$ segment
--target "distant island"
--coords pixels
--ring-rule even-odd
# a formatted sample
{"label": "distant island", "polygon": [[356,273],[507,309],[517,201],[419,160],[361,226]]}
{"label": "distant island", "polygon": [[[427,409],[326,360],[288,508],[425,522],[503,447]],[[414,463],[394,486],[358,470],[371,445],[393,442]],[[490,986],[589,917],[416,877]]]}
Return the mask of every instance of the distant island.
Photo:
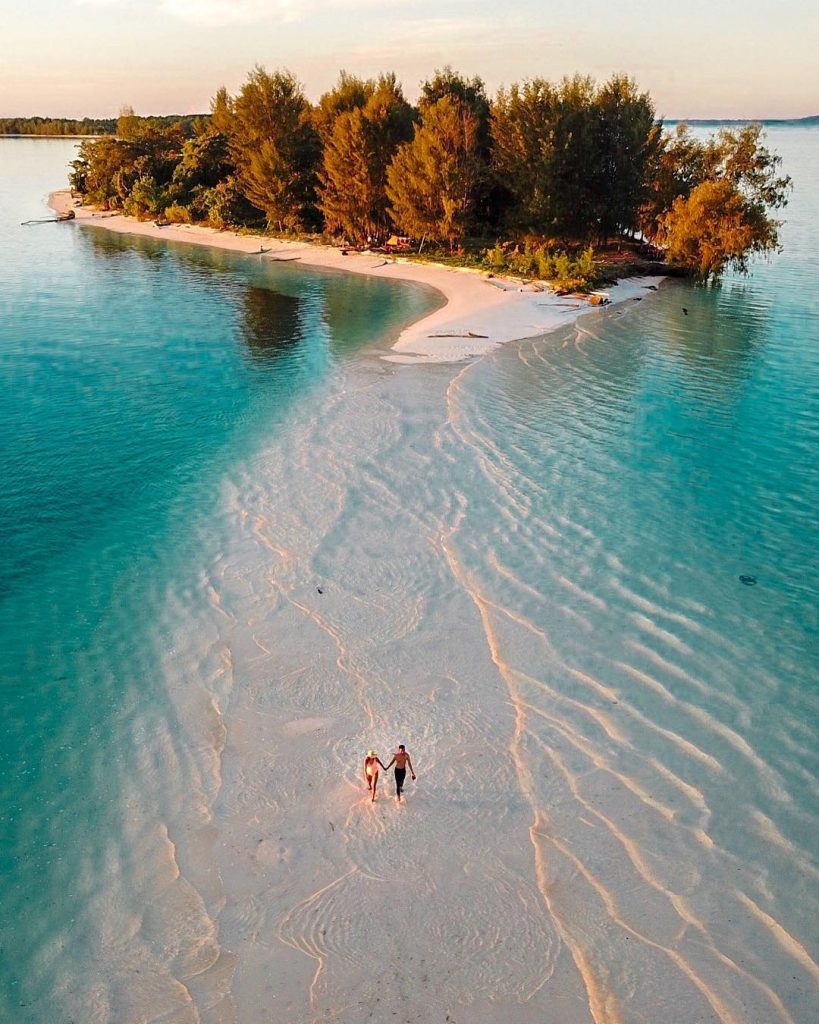
{"label": "distant island", "polygon": [[[73,119],[32,116],[30,117],[0,118],[0,136],[72,137],[84,137],[110,135],[115,135],[117,131],[117,118],[91,118]],[[192,125],[200,115],[168,115],[151,119],[169,125],[177,123]]]}
{"label": "distant island", "polygon": [[[72,119],[36,116],[26,117],[0,118],[0,136],[79,137],[106,135],[117,135],[117,118],[92,118]],[[808,126],[819,125],[819,114],[798,118],[771,119],[761,118],[708,119],[696,118],[666,118],[661,122],[666,125],[686,124],[705,127],[738,126],[757,123],[766,126]],[[192,124],[209,116],[204,114],[148,116],[151,121],[170,124],[183,123]]]}
{"label": "distant island", "polygon": [[781,119],[761,118],[706,119],[698,118],[676,119],[665,119],[664,124],[680,124],[685,123],[691,125],[707,127],[732,126],[739,126],[754,123],[760,124],[765,127],[786,126],[800,126],[804,127],[819,126],[819,114],[798,118],[785,118]]}
{"label": "distant island", "polygon": [[69,178],[74,193],[89,205],[160,223],[200,223],[212,227],[318,236],[345,246],[438,255],[454,263],[549,281],[562,290],[583,290],[613,275],[611,254],[631,253],[708,280],[730,268],[745,270],[752,256],[775,251],[779,245],[777,210],[785,205],[791,181],[779,173],[781,159],[764,146],[760,124],[723,125],[708,140],[697,139],[683,123],[668,129],[656,114],[652,98],[627,76],[616,75],[601,85],[581,74],[554,83],[538,78],[487,94],[483,81],[444,67],[423,84],[417,106],[408,102],[394,73],[367,80],[341,72],[337,85],[312,104],[291,72],[255,67],[235,97],[220,87],[207,116],[145,118],[126,108],[117,120],[114,134],[83,142]]}
{"label": "distant island", "polygon": [[[0,135],[35,135],[43,137],[64,136],[83,138],[94,135],[117,135],[117,118],[58,118],[30,117],[26,118],[0,118]],[[688,124],[711,128],[734,125],[760,124],[767,128],[779,125],[790,125],[808,127],[819,124],[819,113],[806,118],[663,118],[662,123],[666,125]],[[147,115],[150,121],[169,124],[186,124],[191,125],[210,116],[206,114],[168,114],[164,115]]]}

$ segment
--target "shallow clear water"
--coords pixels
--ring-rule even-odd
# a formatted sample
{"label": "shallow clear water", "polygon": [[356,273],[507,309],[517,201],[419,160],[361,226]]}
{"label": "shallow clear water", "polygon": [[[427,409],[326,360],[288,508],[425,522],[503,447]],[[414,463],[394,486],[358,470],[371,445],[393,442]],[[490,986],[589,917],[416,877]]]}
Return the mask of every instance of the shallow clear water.
{"label": "shallow clear water", "polygon": [[[672,283],[640,303],[585,317],[565,335],[515,344],[468,365],[398,367],[382,362],[367,343],[423,310],[428,294],[379,282],[261,267],[250,258],[191,252],[57,224],[15,229],[11,274],[2,284],[2,466],[4,692],[1,937],[1,1008],[16,1020],[51,1021],[54,1007],[84,1020],[358,1020],[377,1009],[386,1019],[548,1022],[811,1022],[819,994],[817,825],[819,301],[815,198],[819,193],[819,131],[770,130],[796,182],[781,257],[713,290]],[[420,772],[406,808],[360,803],[359,753],[406,739]],[[2,196],[4,225],[41,214],[39,199],[58,178],[66,143],[9,143],[20,186]]]}
{"label": "shallow clear water", "polygon": [[[4,263],[0,284],[0,528],[2,535],[0,590],[3,719],[0,743],[0,874],[4,880],[0,927],[0,1017],[51,1021],[49,990],[62,971],[62,950],[82,961],[96,940],[93,901],[109,855],[108,836],[122,833],[124,781],[141,770],[144,738],[168,712],[158,659],[168,643],[160,613],[166,585],[198,562],[200,525],[212,518],[224,472],[262,438],[272,437],[296,405],[321,401],[323,382],[363,344],[417,316],[438,300],[422,288],[400,288],[372,279],[264,265],[252,257],[177,248],[64,224],[19,225],[21,221],[52,216],[44,203],[49,191],[64,182],[72,141],[0,140],[0,218]],[[150,794],[157,806],[145,812],[160,817],[162,794]],[[123,850],[123,864],[137,852]]]}

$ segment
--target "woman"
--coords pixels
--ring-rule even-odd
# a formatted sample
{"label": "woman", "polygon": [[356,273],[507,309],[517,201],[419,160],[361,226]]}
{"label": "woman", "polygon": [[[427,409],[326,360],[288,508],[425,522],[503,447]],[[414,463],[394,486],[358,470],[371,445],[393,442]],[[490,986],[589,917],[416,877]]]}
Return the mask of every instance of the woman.
{"label": "woman", "polygon": [[375,801],[376,790],[379,773],[378,766],[383,769],[385,767],[374,750],[370,749],[364,759],[364,775],[368,788],[371,792],[371,801]]}

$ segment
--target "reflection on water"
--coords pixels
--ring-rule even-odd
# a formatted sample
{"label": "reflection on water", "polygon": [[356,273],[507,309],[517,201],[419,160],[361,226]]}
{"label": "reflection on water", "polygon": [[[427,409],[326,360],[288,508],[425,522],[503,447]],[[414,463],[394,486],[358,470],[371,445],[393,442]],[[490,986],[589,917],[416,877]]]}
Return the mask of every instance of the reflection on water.
{"label": "reflection on water", "polygon": [[[713,379],[720,378],[726,386],[734,387],[745,381],[753,370],[751,362],[756,350],[767,334],[771,300],[768,296],[762,295],[746,282],[732,281],[728,283],[687,289],[680,294],[679,302],[663,302],[658,311],[660,315],[657,321],[657,341],[675,350],[694,374],[703,373]],[[719,391],[715,388],[710,394],[719,401]]]}
{"label": "reflection on water", "polygon": [[242,336],[252,358],[261,364],[270,363],[302,341],[303,326],[300,299],[267,289],[252,286],[245,288],[242,297],[243,307]]}

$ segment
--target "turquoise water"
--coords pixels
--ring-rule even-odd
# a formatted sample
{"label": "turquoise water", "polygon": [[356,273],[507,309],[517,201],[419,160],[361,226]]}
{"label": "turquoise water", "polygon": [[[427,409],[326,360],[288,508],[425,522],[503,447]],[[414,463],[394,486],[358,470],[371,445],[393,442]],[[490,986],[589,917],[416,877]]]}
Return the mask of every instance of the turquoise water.
{"label": "turquoise water", "polygon": [[[0,282],[2,638],[0,1017],[23,1021],[360,1021],[380,1000],[384,1019],[506,1021],[522,1024],[702,1022],[810,1024],[819,998],[818,722],[819,442],[819,131],[781,128],[768,133],[796,182],[780,257],[713,290],[672,282],[641,302],[584,317],[565,334],[511,345],[468,365],[396,367],[379,359],[371,344],[434,302],[428,292],[59,225],[17,227],[62,178],[69,142],[0,141],[1,213],[8,267]],[[360,809],[359,752],[372,744],[384,751],[401,736],[420,770],[405,813]]]}
{"label": "turquoise water", "polygon": [[60,224],[19,225],[23,220],[50,216],[44,202],[49,190],[62,184],[74,145],[68,141],[0,140],[0,219],[5,267],[0,279],[0,521],[2,532],[0,591],[3,720],[0,744],[0,874],[4,880],[0,928],[0,1018],[50,1021],[61,928],[71,926],[72,956],[82,963],[92,929],[89,893],[106,851],[101,836],[122,830],[122,780],[138,769],[137,732],[151,728],[152,715],[166,715],[157,665],[165,642],[157,613],[167,581],[179,577],[198,550],[197,527],[212,515],[222,477],[235,459],[275,431],[294,405],[321,401],[322,382],[366,340],[418,316],[433,300],[420,288],[399,288],[370,279],[263,266],[253,258],[183,249]]}
{"label": "turquoise water", "polygon": [[[551,822],[534,841],[548,862],[554,912],[571,938],[606,962],[607,988],[629,996],[620,1020],[701,1019],[671,982],[668,957],[681,952],[700,982],[701,1013],[725,1020],[812,1020],[817,1006],[819,778],[819,520],[819,248],[815,210],[819,186],[819,131],[772,130],[768,135],[796,182],[782,237],[785,252],[747,278],[732,277],[715,289],[668,283],[654,298],[598,319],[584,318],[562,338],[514,345],[467,369],[449,391],[465,514],[454,539],[460,572],[483,604],[512,699],[525,725],[516,753],[535,776],[528,794],[537,819]],[[678,945],[659,938],[648,906],[658,915],[669,910],[680,929]],[[718,969],[703,953],[708,945],[723,958]],[[653,898],[630,907],[635,891]]]}

